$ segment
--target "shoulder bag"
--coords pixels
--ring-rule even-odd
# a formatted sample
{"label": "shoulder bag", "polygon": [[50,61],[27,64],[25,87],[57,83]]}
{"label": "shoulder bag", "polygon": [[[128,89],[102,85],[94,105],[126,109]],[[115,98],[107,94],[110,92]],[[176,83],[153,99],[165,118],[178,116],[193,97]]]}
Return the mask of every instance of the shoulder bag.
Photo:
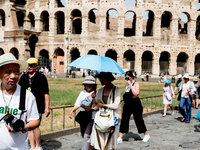
{"label": "shoulder bag", "polygon": [[[99,110],[99,112],[98,110],[95,116],[94,123],[96,129],[101,132],[109,132],[114,125],[114,117],[113,110],[109,109],[107,109],[103,112]],[[114,86],[112,90],[112,96],[113,94],[112,99],[112,100],[114,104],[114,100],[115,88],[117,87]]]}

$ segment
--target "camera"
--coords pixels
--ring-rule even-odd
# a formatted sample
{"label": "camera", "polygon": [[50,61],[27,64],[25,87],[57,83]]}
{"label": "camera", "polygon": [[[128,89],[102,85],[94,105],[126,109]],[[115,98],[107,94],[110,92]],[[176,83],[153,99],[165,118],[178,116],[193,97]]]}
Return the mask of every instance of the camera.
{"label": "camera", "polygon": [[5,116],[0,119],[1,122],[2,118],[6,123],[7,125],[9,123],[11,128],[16,132],[18,132],[22,131],[24,127],[24,123],[23,120],[15,118],[14,116],[10,114],[6,114]]}

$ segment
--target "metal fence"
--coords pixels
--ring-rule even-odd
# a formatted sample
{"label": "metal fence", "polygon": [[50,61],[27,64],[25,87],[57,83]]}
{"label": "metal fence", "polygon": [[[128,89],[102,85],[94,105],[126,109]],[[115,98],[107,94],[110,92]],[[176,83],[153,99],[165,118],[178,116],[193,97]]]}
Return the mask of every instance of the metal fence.
{"label": "metal fence", "polygon": [[[143,106],[143,112],[148,112],[156,110],[163,108],[163,104],[162,101],[163,103],[162,95],[159,96],[149,97],[140,98],[141,101]],[[58,109],[63,111],[63,120],[62,127],[64,130],[66,126],[65,121],[66,118],[65,113],[66,109],[75,107],[73,106],[62,106],[60,107],[52,107],[50,108],[51,116],[51,131],[53,131],[54,117],[53,115],[55,110],[59,110]],[[119,109],[120,109],[119,113],[121,114],[119,115],[122,115],[123,109],[123,101],[121,101]],[[175,98],[173,102],[173,106],[177,106],[179,102]],[[77,121],[73,120],[73,126],[76,127],[77,125],[76,126],[76,122]],[[74,117],[72,118],[75,118],[76,114],[76,112],[74,112]],[[67,116],[68,118],[68,113]]]}

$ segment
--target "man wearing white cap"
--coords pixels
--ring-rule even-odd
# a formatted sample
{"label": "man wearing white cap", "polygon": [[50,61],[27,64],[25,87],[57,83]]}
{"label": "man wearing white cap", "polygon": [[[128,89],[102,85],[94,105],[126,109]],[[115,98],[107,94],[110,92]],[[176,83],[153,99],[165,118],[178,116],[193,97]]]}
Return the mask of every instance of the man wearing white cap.
{"label": "man wearing white cap", "polygon": [[[35,98],[33,94],[28,90],[21,90],[21,86],[17,84],[19,79],[20,73],[26,69],[28,65],[25,61],[20,60],[16,60],[16,59],[11,53],[7,53],[0,56],[0,77],[1,81],[0,86],[0,119],[1,117],[0,126],[0,150],[12,150],[16,149],[21,150],[28,150],[28,131],[33,129],[39,126],[40,121]],[[22,120],[21,123],[20,128],[16,129],[16,124],[15,124],[5,118],[9,116],[14,116],[12,120],[16,119]],[[22,91],[25,93],[24,96],[21,96]]]}
{"label": "man wearing white cap", "polygon": [[[27,60],[28,66],[28,74],[25,74],[21,76],[19,83],[21,86],[31,91],[36,98],[37,106],[40,118],[41,121],[42,116],[43,112],[47,118],[48,117],[50,113],[50,108],[49,110],[50,105],[50,101],[48,83],[46,77],[41,73],[37,72],[38,64],[38,60],[35,58],[30,58]],[[42,150],[42,148],[40,144],[41,137],[41,133],[39,127],[31,131],[29,131],[29,140],[31,147],[32,150]]]}
{"label": "man wearing white cap", "polygon": [[181,74],[178,74],[177,78],[178,76],[178,79],[175,85],[175,89],[174,93],[176,93],[177,88],[179,92],[179,88],[181,84],[182,81],[183,83],[182,76]]}

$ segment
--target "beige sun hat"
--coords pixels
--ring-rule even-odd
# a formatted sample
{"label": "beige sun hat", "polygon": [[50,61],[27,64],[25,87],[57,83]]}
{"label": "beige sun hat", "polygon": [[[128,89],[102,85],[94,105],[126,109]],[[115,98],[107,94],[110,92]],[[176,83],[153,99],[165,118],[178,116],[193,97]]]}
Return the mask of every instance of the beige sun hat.
{"label": "beige sun hat", "polygon": [[27,69],[28,65],[29,64],[25,61],[21,60],[17,60],[14,55],[10,53],[7,53],[0,56],[0,67],[5,66],[3,65],[14,64],[12,63],[17,64],[19,64],[20,68],[20,72],[21,72]]}
{"label": "beige sun hat", "polygon": [[194,82],[198,82],[198,78],[194,78],[193,80]]}
{"label": "beige sun hat", "polygon": [[183,77],[184,78],[190,79],[189,78],[189,74],[187,73],[185,73]]}

